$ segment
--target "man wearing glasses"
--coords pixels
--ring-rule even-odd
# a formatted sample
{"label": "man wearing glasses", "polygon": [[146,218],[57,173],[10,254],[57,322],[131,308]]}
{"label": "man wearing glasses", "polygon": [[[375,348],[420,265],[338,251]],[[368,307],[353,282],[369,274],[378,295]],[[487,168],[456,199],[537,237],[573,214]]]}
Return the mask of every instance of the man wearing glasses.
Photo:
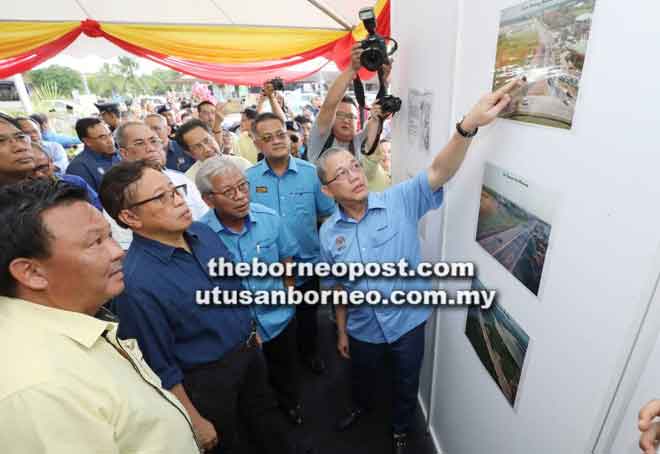
{"label": "man wearing glasses", "polygon": [[121,160],[117,151],[110,131],[104,122],[97,118],[89,117],[78,120],[75,127],[79,138],[85,145],[83,151],[76,156],[71,162],[67,168],[67,173],[78,176],[84,179],[94,190],[98,192],[100,187],[102,178],[109,169]]}
{"label": "man wearing glasses", "polygon": [[0,187],[18,182],[26,178],[32,174],[35,166],[35,157],[33,149],[31,147],[31,141],[29,136],[21,131],[19,125],[13,118],[0,114]]}
{"label": "man wearing glasses", "polygon": [[[440,207],[443,197],[443,186],[458,170],[465,156],[471,140],[479,127],[489,125],[511,100],[509,93],[519,82],[513,81],[491,94],[484,96],[463,120],[456,127],[456,132],[444,149],[436,155],[429,168],[413,178],[398,184],[381,193],[368,193],[366,176],[358,159],[342,148],[330,148],[318,162],[318,172],[323,192],[337,201],[340,209],[321,226],[321,252],[324,261],[330,264],[355,262],[370,263],[397,262],[404,258],[413,269],[421,262],[421,251],[417,233],[419,220],[429,211]],[[348,307],[337,307],[338,349],[343,357],[351,359],[352,391],[354,406],[339,422],[338,429],[343,430],[352,426],[369,406],[374,376],[387,353],[391,354],[394,373],[393,381],[394,389],[392,425],[393,435],[393,453],[400,454],[406,453],[408,436],[416,407],[420,371],[424,350],[424,326],[431,312],[430,306],[361,305]],[[351,282],[346,279],[324,279],[324,286],[351,291],[378,291],[383,298],[390,298],[393,291],[431,290],[430,279],[397,277],[393,278],[365,278]]]}
{"label": "man wearing glasses", "polygon": [[175,186],[186,186],[185,200],[192,213],[193,220],[197,220],[206,213],[208,209],[196,187],[183,173],[167,168],[165,153],[161,139],[155,131],[142,122],[125,122],[119,126],[115,132],[116,141],[119,147],[122,160],[127,161],[147,160],[159,167]]}
{"label": "man wearing glasses", "polygon": [[[315,167],[307,162],[291,156],[289,138],[283,119],[271,113],[262,113],[253,122],[253,134],[257,146],[266,158],[245,172],[250,183],[250,199],[274,210],[297,240],[300,248],[300,262],[317,263],[320,257],[318,231],[317,226],[321,218],[328,216],[334,212],[334,203],[327,197],[321,193],[320,186]],[[319,354],[318,339],[317,305],[297,305],[297,319],[298,349],[304,362],[315,374],[324,373],[325,365]],[[317,277],[301,277],[296,279],[296,289],[302,292],[319,292],[319,282]]]}
{"label": "man wearing glasses", "polygon": [[207,225],[192,221],[192,214],[184,200],[185,186],[175,187],[166,175],[149,161],[122,162],[110,170],[103,181],[100,196],[106,210],[121,225],[133,230],[133,241],[124,260],[125,291],[117,297],[115,307],[121,320],[119,337],[137,339],[146,361],[160,378],[162,385],[176,396],[189,414],[198,439],[207,452],[243,452],[239,434],[240,427],[248,427],[262,453],[287,454],[295,452],[287,435],[287,423],[277,406],[267,381],[267,372],[257,341],[250,308],[239,305],[198,305],[197,294],[208,290],[242,290],[240,278],[211,276],[207,265],[211,259],[231,261],[230,253],[220,238]]}
{"label": "man wearing glasses", "polygon": [[[249,184],[243,172],[227,160],[214,157],[205,161],[197,175],[196,184],[205,201],[211,209],[200,221],[208,225],[222,240],[237,261],[251,263],[255,260],[264,263],[291,262],[293,257],[298,254],[298,244],[275,211],[257,203],[250,203]],[[256,320],[258,333],[263,343],[262,347],[268,366],[271,386],[278,392],[280,406],[294,424],[303,423],[300,406],[300,381],[297,369],[296,340],[296,325],[291,322],[295,314],[294,306],[271,306],[253,305],[252,310]],[[283,291],[286,287],[294,287],[293,278],[257,277],[243,278],[243,287],[251,291]]]}
{"label": "man wearing glasses", "polygon": [[207,124],[199,120],[195,119],[185,123],[177,130],[176,139],[177,143],[189,153],[197,162],[186,171],[185,175],[193,182],[200,167],[205,160],[216,155],[220,155],[229,160],[243,170],[252,165],[247,159],[237,156],[221,154],[220,147]]}
{"label": "man wearing glasses", "polygon": [[162,142],[166,155],[166,167],[184,173],[193,165],[195,161],[188,153],[184,152],[173,136],[172,129],[169,118],[173,116],[172,111],[168,109],[169,117],[166,119],[165,115],[157,114],[150,114],[145,117],[144,122],[158,135]]}
{"label": "man wearing glasses", "polygon": [[361,45],[358,43],[352,48],[351,63],[333,83],[328,92],[310,133],[309,146],[306,155],[309,162],[316,163],[323,151],[333,146],[344,148],[350,151],[352,155],[359,156],[363,141],[367,141],[365,147],[368,150],[375,139],[378,129],[378,116],[373,112],[367,124],[361,132],[357,132],[358,109],[356,101],[346,94],[349,87],[361,67],[360,58],[362,51]]}

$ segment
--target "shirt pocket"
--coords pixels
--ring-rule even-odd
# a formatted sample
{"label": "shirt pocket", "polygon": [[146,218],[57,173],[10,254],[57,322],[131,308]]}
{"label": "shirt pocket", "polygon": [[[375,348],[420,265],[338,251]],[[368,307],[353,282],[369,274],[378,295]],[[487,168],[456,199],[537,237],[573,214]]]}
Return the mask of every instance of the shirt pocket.
{"label": "shirt pocket", "polygon": [[292,202],[293,208],[297,214],[308,216],[315,214],[315,200],[314,193],[310,191],[299,190],[295,190],[288,194],[289,198]]}
{"label": "shirt pocket", "polygon": [[256,243],[254,252],[256,257],[258,261],[266,263],[272,263],[279,262],[278,246],[275,238],[262,241]]}

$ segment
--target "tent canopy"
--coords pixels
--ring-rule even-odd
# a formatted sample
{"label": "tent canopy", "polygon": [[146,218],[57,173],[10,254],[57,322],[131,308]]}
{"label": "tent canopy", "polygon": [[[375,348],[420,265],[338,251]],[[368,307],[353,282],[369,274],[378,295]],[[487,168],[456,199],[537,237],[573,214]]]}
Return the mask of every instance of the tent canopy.
{"label": "tent canopy", "polygon": [[[350,46],[367,34],[357,18],[357,11],[363,6],[373,6],[379,16],[378,32],[389,35],[389,0],[282,0],[275,2],[249,0],[245,2],[225,0],[114,0],[107,2],[96,0],[50,0],[37,8],[27,2],[12,2],[4,8],[0,31],[0,78],[26,70],[61,52],[83,34],[95,38],[103,38],[126,51],[185,73],[220,82],[257,84],[272,77],[275,72],[290,71],[285,78],[291,80],[305,77],[321,68],[323,61],[332,60],[341,68],[348,64]],[[296,71],[296,67],[311,61],[319,61],[314,71]],[[84,50],[84,56],[94,52],[89,46],[77,46],[76,51]]]}

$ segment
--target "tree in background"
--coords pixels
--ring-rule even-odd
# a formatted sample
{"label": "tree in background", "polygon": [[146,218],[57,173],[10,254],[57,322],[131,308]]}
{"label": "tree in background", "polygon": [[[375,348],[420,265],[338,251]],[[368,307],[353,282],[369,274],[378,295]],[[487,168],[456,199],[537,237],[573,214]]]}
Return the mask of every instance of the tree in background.
{"label": "tree in background", "polygon": [[42,69],[37,69],[27,72],[26,77],[26,81],[36,89],[52,91],[54,90],[59,93],[68,98],[72,97],[72,90],[83,90],[83,85],[82,76],[78,71],[59,65],[52,65]]}

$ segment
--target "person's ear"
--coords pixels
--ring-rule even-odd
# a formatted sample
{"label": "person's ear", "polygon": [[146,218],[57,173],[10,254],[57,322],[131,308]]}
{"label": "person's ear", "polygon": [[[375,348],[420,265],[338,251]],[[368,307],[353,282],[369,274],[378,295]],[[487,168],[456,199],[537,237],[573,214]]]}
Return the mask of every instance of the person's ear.
{"label": "person's ear", "polygon": [[214,209],[215,208],[213,203],[212,202],[212,198],[213,194],[209,193],[202,194],[202,196],[203,200],[210,209]]}
{"label": "person's ear", "polygon": [[333,199],[334,199],[334,193],[329,189],[328,185],[324,184],[321,185],[321,190],[323,194]]}
{"label": "person's ear", "polygon": [[22,286],[34,291],[44,291],[48,286],[47,274],[42,264],[37,259],[23,258],[15,258],[9,265],[9,271],[13,278]]}
{"label": "person's ear", "polygon": [[138,215],[135,214],[135,212],[129,209],[124,209],[119,212],[118,216],[119,220],[123,222],[126,225],[132,230],[138,230],[143,227],[143,223]]}

